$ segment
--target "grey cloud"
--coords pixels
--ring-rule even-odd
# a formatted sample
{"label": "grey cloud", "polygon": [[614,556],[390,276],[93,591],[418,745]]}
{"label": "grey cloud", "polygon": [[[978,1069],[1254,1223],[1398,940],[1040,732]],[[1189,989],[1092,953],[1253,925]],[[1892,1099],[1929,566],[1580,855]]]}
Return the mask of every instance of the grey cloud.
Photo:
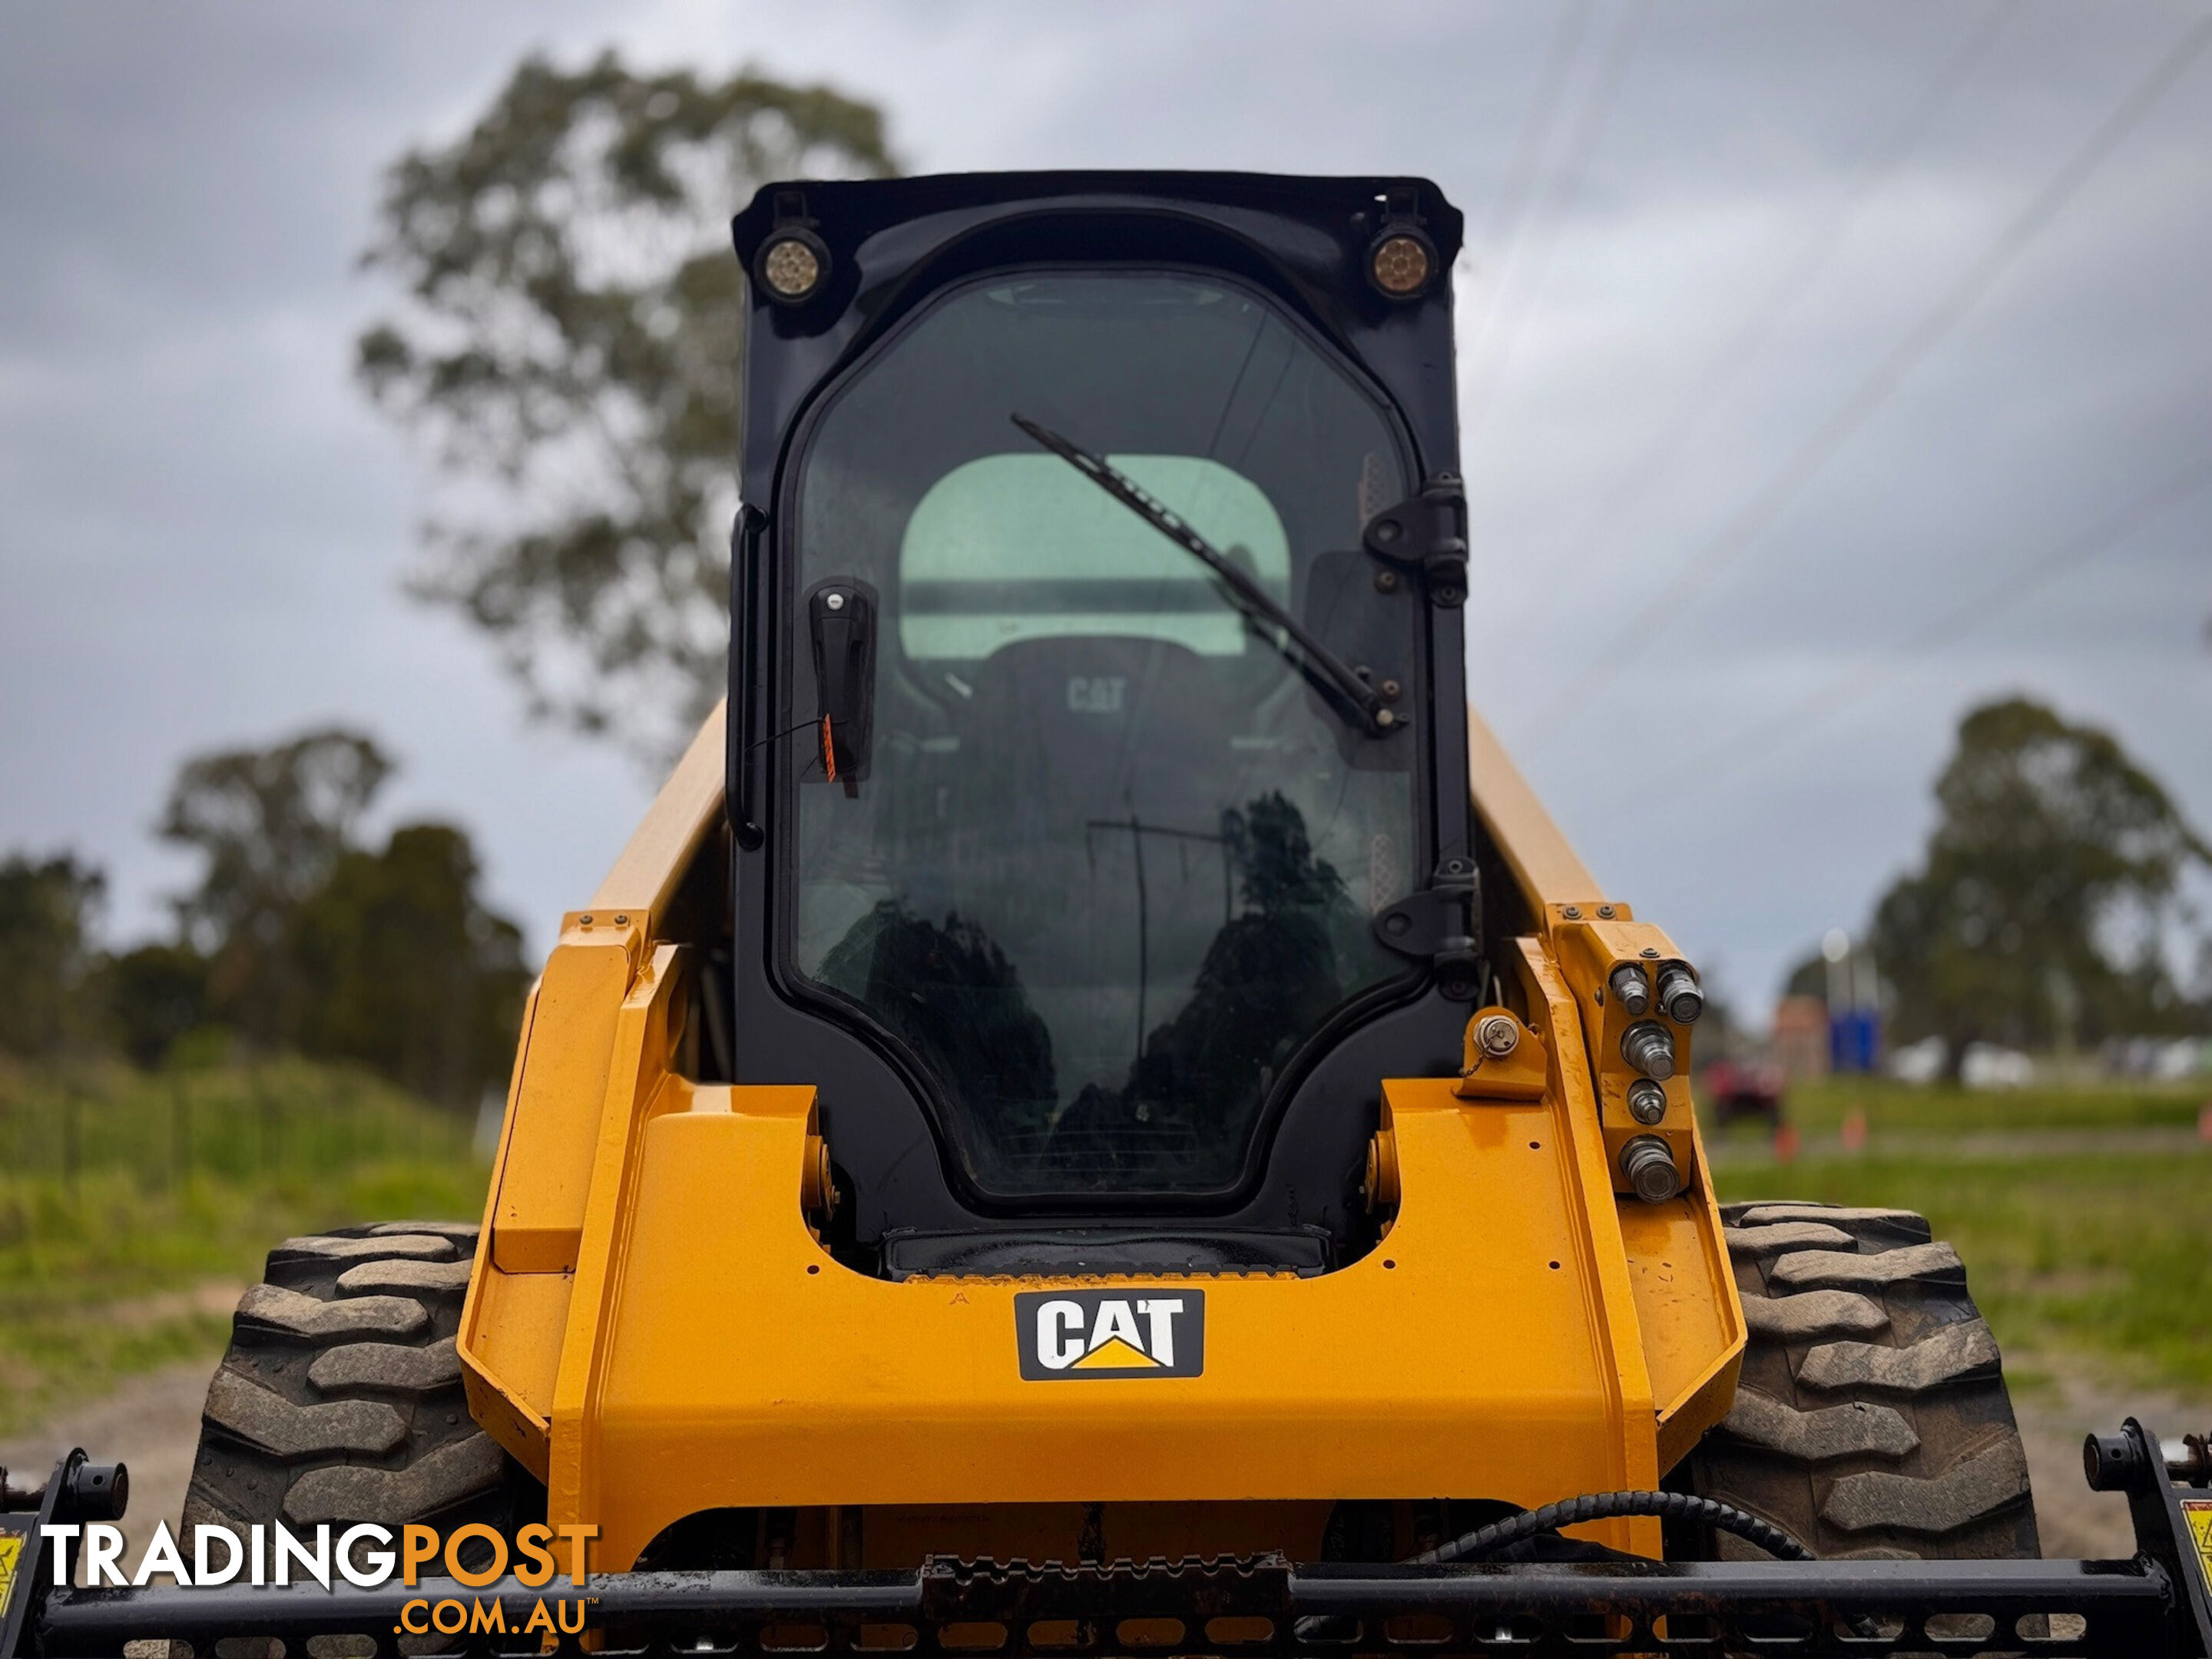
{"label": "grey cloud", "polygon": [[[1601,877],[1760,1003],[1788,957],[1828,926],[1857,921],[1881,881],[1914,855],[1951,726],[1972,700],[2024,688],[2113,726],[2209,824],[2212,491],[1876,684],[1847,708],[1716,781],[1679,765],[1832,684],[1861,684],[1897,640],[2183,465],[2212,434],[2212,334],[2198,319],[2212,268],[2212,58],[2195,66],[1989,294],[1603,701],[1554,728],[1547,715],[1588,661],[1749,498],[2196,17],[2194,5],[2023,3],[1768,339],[1601,547],[1590,546],[1599,512],[1792,252],[1846,203],[1869,151],[1984,9],[1980,4],[1655,5],[1602,112],[1588,107],[1591,73],[1632,12],[1625,0],[1596,0],[1510,261],[1498,209],[1515,139],[1560,14],[1554,5],[1437,3],[774,5],[568,3],[304,11],[272,3],[16,9],[0,38],[0,563],[18,643],[0,662],[0,844],[82,842],[120,870],[123,921],[143,926],[173,870],[143,836],[170,766],[188,749],[339,716],[370,724],[410,762],[398,809],[454,812],[482,835],[501,893],[536,930],[588,891],[645,793],[623,762],[524,724],[481,645],[397,596],[427,473],[346,383],[349,337],[384,297],[352,264],[370,227],[380,167],[409,142],[457,131],[524,50],[620,44],[644,60],[756,61],[882,99],[903,153],[918,167],[1139,165],[1428,173],[1467,210],[1474,237],[1461,281],[1468,338],[1510,270],[1498,320],[1511,352],[1467,460],[1482,526],[1471,665],[1475,693]],[[1550,163],[1591,120],[1587,166],[1570,191]]]}

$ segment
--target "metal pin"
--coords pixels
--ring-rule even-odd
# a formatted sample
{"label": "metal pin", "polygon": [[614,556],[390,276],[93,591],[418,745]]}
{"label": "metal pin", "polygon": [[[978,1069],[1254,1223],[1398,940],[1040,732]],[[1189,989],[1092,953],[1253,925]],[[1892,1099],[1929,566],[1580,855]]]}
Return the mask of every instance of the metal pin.
{"label": "metal pin", "polygon": [[1642,969],[1633,963],[1621,963],[1613,969],[1608,980],[1608,985],[1617,1002],[1632,1018],[1641,1018],[1650,1007],[1650,994],[1649,981]]}
{"label": "metal pin", "polygon": [[1661,1084],[1649,1078],[1638,1078],[1631,1083],[1626,1092],[1626,1105],[1631,1115],[1638,1122],[1649,1126],[1656,1124],[1663,1120],[1667,1109],[1666,1093]]}
{"label": "metal pin", "polygon": [[1680,1177],[1667,1143],[1659,1136],[1638,1136],[1625,1145],[1620,1157],[1620,1168],[1638,1196],[1647,1202],[1662,1202],[1674,1197],[1680,1188]]}
{"label": "metal pin", "polygon": [[1673,1077],[1676,1066],[1673,1038],[1666,1028],[1654,1021],[1646,1020],[1631,1026],[1623,1036],[1620,1047],[1623,1058],[1635,1069],[1648,1077],[1662,1081]]}
{"label": "metal pin", "polygon": [[1659,976],[1659,999],[1661,1008],[1668,1017],[1685,1025],[1694,1023],[1702,1013],[1704,1004],[1702,992],[1693,971],[1686,964],[1679,962],[1666,964]]}

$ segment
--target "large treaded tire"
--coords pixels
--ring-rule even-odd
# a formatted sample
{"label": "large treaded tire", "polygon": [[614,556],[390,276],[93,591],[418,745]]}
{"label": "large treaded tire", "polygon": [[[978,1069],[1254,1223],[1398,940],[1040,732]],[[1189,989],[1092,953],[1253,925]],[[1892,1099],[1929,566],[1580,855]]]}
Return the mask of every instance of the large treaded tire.
{"label": "large treaded tire", "polygon": [[[2036,1558],[2039,1552],[2027,1465],[1994,1340],[1968,1293],[1964,1268],[1951,1246],[1933,1241],[1928,1222],[1910,1212],[1766,1201],[1723,1206],[1726,1236],[1749,1330],[1738,1394],[1730,1415],[1703,1438],[1689,1459],[1689,1488],[1749,1510],[1789,1531],[1822,1558]],[[1725,1535],[1706,1542],[1722,1559],[1756,1557],[1751,1547]]]}
{"label": "large treaded tire", "polygon": [[231,1342],[210,1389],[183,1517],[185,1526],[285,1522],[296,1530],[320,1524],[487,1522],[505,1529],[517,1523],[530,1481],[470,1416],[454,1343],[478,1229],[470,1224],[395,1222],[287,1240],[269,1255],[264,1283],[248,1291],[237,1308]]}

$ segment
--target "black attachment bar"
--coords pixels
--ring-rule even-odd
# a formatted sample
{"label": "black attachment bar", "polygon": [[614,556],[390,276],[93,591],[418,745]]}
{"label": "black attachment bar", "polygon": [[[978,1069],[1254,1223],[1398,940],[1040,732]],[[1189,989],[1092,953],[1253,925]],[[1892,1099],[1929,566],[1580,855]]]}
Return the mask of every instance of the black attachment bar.
{"label": "black attachment bar", "polygon": [[92,1464],[80,1448],[61,1458],[42,1488],[25,1489],[12,1483],[5,1468],[0,1468],[0,1659],[11,1659],[22,1651],[21,1632],[35,1626],[35,1613],[55,1575],[48,1551],[59,1549],[60,1577],[70,1577],[75,1560],[70,1544],[49,1545],[46,1527],[119,1520],[127,1512],[130,1482],[125,1464]]}
{"label": "black attachment bar", "polygon": [[2027,1650],[2055,1659],[2207,1659],[2206,1576],[2183,1505],[2212,1501],[2176,1492],[2158,1439],[2132,1419],[2119,1436],[2091,1444],[2097,1479],[2129,1495],[2138,1548],[2131,1560],[1857,1560],[1659,1563],[1631,1558],[1561,1563],[1293,1565],[1280,1556],[1083,1564],[931,1560],[917,1571],[746,1571],[622,1573],[528,1587],[510,1577],[475,1589],[446,1578],[356,1587],[58,1589],[45,1571],[18,1581],[8,1613],[27,1639],[0,1645],[0,1659],[117,1659],[125,1643],[169,1640],[206,1659],[223,1638],[277,1638],[298,1652],[314,1637],[362,1638],[379,1659],[396,1659],[402,1634],[440,1633],[439,1652],[487,1659],[524,1654],[634,1653],[656,1659],[909,1649],[926,1655],[1078,1656],[1132,1652],[1334,1659],[1498,1652],[1589,1659],[1779,1653],[1825,1656]]}
{"label": "black attachment bar", "polygon": [[[415,1586],[54,1591],[48,1597],[36,1650],[40,1659],[114,1659],[125,1642],[167,1639],[209,1654],[218,1639],[365,1638],[384,1659],[408,1628],[444,1621],[453,1639],[440,1650],[487,1658],[536,1648],[538,1633],[523,1634],[542,1598],[560,1635],[557,1652],[581,1652],[574,1625],[603,1632],[605,1649],[675,1659],[702,1650],[720,1656],[911,1647],[923,1652],[1018,1656],[1157,1650],[1166,1654],[1343,1656],[1496,1651],[1528,1656],[1978,1651],[1990,1643],[2071,1659],[2177,1659],[2200,1652],[2171,1619],[2178,1589],[2156,1563],[1836,1561],[1292,1566],[1281,1557],[1070,1565],[934,1560],[918,1572],[688,1571],[591,1577],[580,1589],[563,1577],[532,1589],[509,1577],[474,1590],[449,1579],[425,1579]],[[1957,1638],[1979,1632],[1987,1640],[1962,1650]]]}
{"label": "black attachment bar", "polygon": [[2212,1656],[2212,1498],[2183,1498],[2172,1483],[2179,1478],[2200,1489],[2206,1482],[2203,1436],[2194,1436],[2176,1445],[2179,1456],[2170,1460],[2159,1437],[2132,1416],[2117,1437],[2088,1436],[2084,1443],[2084,1474],[2093,1490],[2125,1492],[2141,1559],[2152,1560],[2174,1580],[2182,1605],[2176,1620],[2193,1623],[2198,1651]]}

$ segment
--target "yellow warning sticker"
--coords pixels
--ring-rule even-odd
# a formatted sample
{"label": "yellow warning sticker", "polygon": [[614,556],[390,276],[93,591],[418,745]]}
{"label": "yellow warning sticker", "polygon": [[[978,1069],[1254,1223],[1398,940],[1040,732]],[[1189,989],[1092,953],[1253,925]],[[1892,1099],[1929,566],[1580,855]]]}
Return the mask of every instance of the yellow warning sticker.
{"label": "yellow warning sticker", "polygon": [[2180,1507],[2190,1534],[2200,1573],[2203,1575],[2208,1590],[2212,1590],[2212,1499],[2202,1498],[2180,1499]]}
{"label": "yellow warning sticker", "polygon": [[4,1620],[9,1607],[23,1544],[21,1535],[0,1533],[0,1620]]}

